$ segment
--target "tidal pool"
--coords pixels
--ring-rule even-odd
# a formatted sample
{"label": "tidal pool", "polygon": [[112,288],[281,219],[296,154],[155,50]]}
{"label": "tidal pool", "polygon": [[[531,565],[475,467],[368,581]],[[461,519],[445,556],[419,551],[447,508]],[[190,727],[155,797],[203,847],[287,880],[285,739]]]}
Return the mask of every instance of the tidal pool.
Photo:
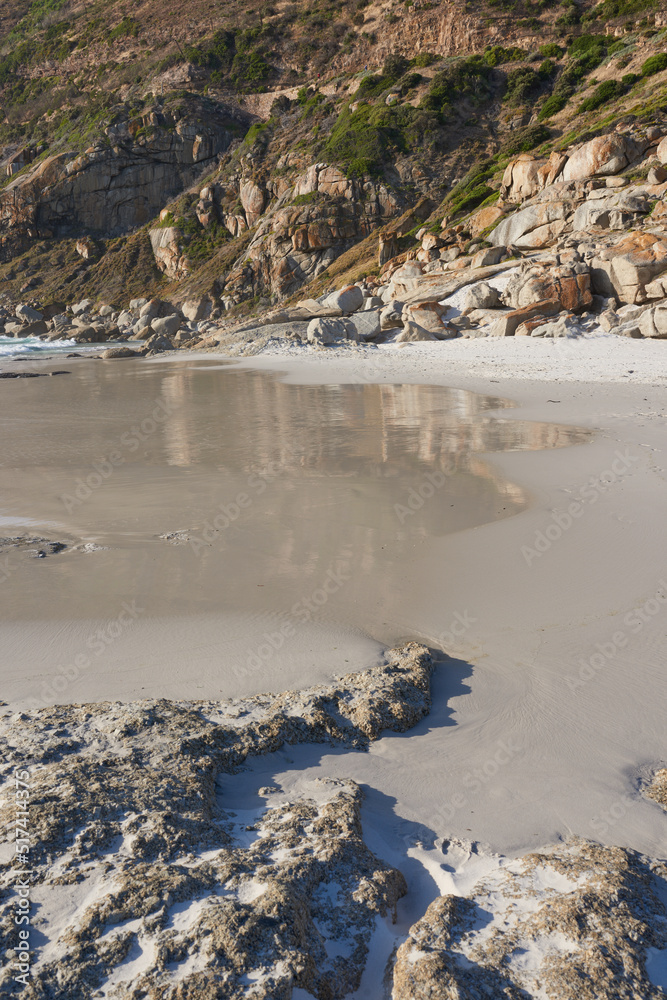
{"label": "tidal pool", "polygon": [[435,386],[392,384],[293,385],[276,375],[190,359],[157,364],[74,360],[69,375],[53,379],[8,380],[2,384],[0,450],[2,535],[63,541],[69,547],[53,555],[39,542],[2,546],[2,697],[9,701],[65,702],[140,697],[219,697],[302,685],[374,662],[385,644],[410,636],[410,608],[420,588],[439,585],[438,578],[423,580],[423,564],[446,536],[518,514],[531,503],[525,488],[507,480],[492,462],[493,453],[554,448],[588,441],[588,431],[563,425],[521,421],[495,412],[512,406],[508,400]]}

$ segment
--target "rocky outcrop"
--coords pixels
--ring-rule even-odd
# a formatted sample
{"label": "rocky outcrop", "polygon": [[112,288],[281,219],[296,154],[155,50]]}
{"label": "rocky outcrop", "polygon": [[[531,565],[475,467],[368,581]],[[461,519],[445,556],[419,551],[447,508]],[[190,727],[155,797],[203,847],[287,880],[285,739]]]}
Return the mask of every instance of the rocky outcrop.
{"label": "rocky outcrop", "polygon": [[178,119],[158,107],[147,110],[141,118],[128,119],[106,127],[107,142],[99,142],[79,154],[67,151],[57,153],[35,163],[31,168],[14,179],[0,193],[0,233],[3,237],[93,234],[110,236],[124,233],[149,221],[172,198],[187,187],[228,148],[243,121],[247,128],[252,119],[220,104],[204,115],[195,103],[190,113]]}
{"label": "rocky outcrop", "polygon": [[185,278],[190,272],[191,265],[183,246],[181,230],[174,226],[166,226],[162,228],[150,229],[149,235],[154,256],[158,268],[169,277],[175,279]]}
{"label": "rocky outcrop", "polygon": [[521,155],[509,163],[506,168],[501,182],[500,193],[502,199],[509,203],[519,203],[533,197],[547,186],[553,184],[561,173],[564,165],[567,161],[567,155],[553,151],[548,160],[539,159],[528,153]]}
{"label": "rocky outcrop", "polygon": [[563,169],[563,180],[567,181],[584,179],[596,176],[609,176],[619,173],[632,162],[640,157],[642,150],[630,136],[619,133],[612,133],[591,140],[576,148],[570,153]]}
{"label": "rocky outcrop", "polygon": [[632,232],[601,252],[592,260],[591,269],[594,290],[603,295],[614,296],[622,303],[634,304],[643,302],[647,300],[646,286],[658,276],[667,271],[667,237],[645,232]]}
{"label": "rocky outcrop", "polygon": [[560,265],[555,265],[548,262],[532,263],[527,262],[521,264],[517,272],[511,277],[502,297],[505,304],[515,309],[534,304],[543,300],[557,300],[561,309],[571,312],[582,312],[592,304],[590,270],[584,262]]}
{"label": "rocky outcrop", "polygon": [[648,949],[663,949],[667,914],[660,898],[656,875],[667,875],[667,867],[628,850],[577,840],[511,861],[498,859],[497,867],[463,896],[443,895],[430,905],[424,917],[411,928],[407,941],[398,948],[394,969],[392,1000],[413,1000],[418,997],[440,1000],[507,997],[516,998],[544,996],[552,1000],[635,1000],[658,1000],[664,993],[647,976]]}
{"label": "rocky outcrop", "polygon": [[[347,179],[338,168],[316,163],[296,180],[293,187],[283,194],[262,216],[248,247],[228,272],[218,280],[219,292],[227,308],[254,295],[269,295],[279,298],[284,297],[323,272],[340,255],[379,226],[385,218],[397,214],[399,206],[395,198],[382,183]],[[252,193],[254,208],[244,216],[250,228],[256,223],[260,188],[256,183],[242,182],[240,190],[245,192],[247,204]],[[229,227],[229,217],[225,216],[225,224]]]}
{"label": "rocky outcrop", "polygon": [[[250,756],[273,752],[283,746],[309,742],[364,749],[385,730],[406,731],[430,711],[431,658],[424,647],[410,643],[389,653],[385,664],[309,690],[223,702],[146,701],[37,709],[3,721],[3,771],[8,775],[23,767],[38,769],[40,808],[31,809],[30,847],[33,886],[52,894],[78,887],[65,923],[42,922],[40,931],[54,947],[34,971],[26,997],[43,1000],[54,995],[87,998],[115,984],[150,998],[246,998],[250,982],[259,1000],[289,995],[295,987],[337,1000],[358,988],[377,915],[391,915],[406,888],[402,874],[377,858],[363,843],[360,813],[361,791],[352,781],[316,780],[294,795],[271,788],[260,789],[256,812],[237,817],[224,780]],[[11,863],[2,865],[3,894],[0,925],[4,953],[19,944],[13,922],[16,872]],[[12,798],[1,811],[4,830],[13,829],[15,818]],[[13,990],[11,963],[0,972],[0,994]],[[136,953],[144,954],[141,971],[123,963]]]}

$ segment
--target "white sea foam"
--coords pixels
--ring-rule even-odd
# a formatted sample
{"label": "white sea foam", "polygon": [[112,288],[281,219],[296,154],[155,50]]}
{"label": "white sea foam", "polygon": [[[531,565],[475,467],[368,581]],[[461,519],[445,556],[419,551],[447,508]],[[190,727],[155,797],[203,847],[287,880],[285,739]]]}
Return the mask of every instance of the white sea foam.
{"label": "white sea foam", "polygon": [[42,340],[37,337],[16,338],[0,336],[0,359],[6,358],[29,357],[38,358],[42,356],[69,352],[74,348],[77,352],[82,353],[99,350],[101,348],[107,348],[110,344],[78,344],[72,339],[50,342]]}

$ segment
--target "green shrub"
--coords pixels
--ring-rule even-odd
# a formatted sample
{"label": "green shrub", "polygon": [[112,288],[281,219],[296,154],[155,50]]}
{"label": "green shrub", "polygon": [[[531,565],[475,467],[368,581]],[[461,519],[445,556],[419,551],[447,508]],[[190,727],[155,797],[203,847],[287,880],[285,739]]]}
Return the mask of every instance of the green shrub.
{"label": "green shrub", "polygon": [[522,49],[514,47],[512,48],[505,48],[499,45],[487,47],[482,57],[488,66],[493,67],[509,62],[523,59],[526,54]]}
{"label": "green shrub", "polygon": [[468,190],[459,197],[453,200],[451,204],[451,211],[455,214],[472,211],[488,198],[493,195],[497,195],[497,191],[483,183]]}
{"label": "green shrub", "polygon": [[657,6],[657,0],[603,0],[592,12],[594,16],[602,20],[608,20],[623,17],[629,17],[647,9],[651,9]]}
{"label": "green shrub", "polygon": [[544,79],[547,79],[551,77],[557,68],[555,63],[549,59],[545,59],[541,64],[538,71],[539,75]]}
{"label": "green shrub", "polygon": [[414,72],[406,75],[401,81],[401,85],[404,90],[408,90],[417,87],[424,79],[421,74]]}
{"label": "green shrub", "polygon": [[386,106],[382,104],[377,106],[363,105],[353,112],[346,108],[339,116],[331,132],[325,147],[325,153],[332,160],[340,164],[349,175],[381,174],[385,163],[397,153],[407,151],[434,139],[437,126],[437,118],[433,113],[407,105]]}
{"label": "green shrub", "polygon": [[607,80],[598,86],[590,97],[583,101],[579,107],[581,113],[594,110],[611,100],[621,96],[626,92],[626,88],[620,81],[612,80]]}
{"label": "green shrub", "polygon": [[565,8],[565,12],[557,18],[555,23],[557,26],[564,27],[574,26],[579,24],[581,19],[581,14],[578,6],[574,0],[567,0],[562,4]]}
{"label": "green shrub", "polygon": [[500,153],[507,156],[513,156],[523,152],[528,152],[551,138],[550,130],[545,125],[533,125],[516,131],[501,147]]}
{"label": "green shrub", "polygon": [[641,77],[647,77],[667,69],[667,54],[663,53],[659,53],[646,59],[641,68]]}
{"label": "green shrub", "polygon": [[568,103],[568,96],[564,93],[556,93],[547,98],[537,115],[540,120],[544,120],[554,115],[563,109]]}
{"label": "green shrub", "polygon": [[420,108],[443,115],[451,111],[453,105],[465,97],[475,104],[481,104],[488,100],[491,95],[490,79],[491,69],[481,56],[473,56],[457,61],[435,75],[429,90],[420,103]]}
{"label": "green shrub", "polygon": [[107,39],[110,43],[118,39],[128,37],[137,37],[140,29],[140,24],[135,18],[125,16],[118,25],[108,32]]}
{"label": "green shrub", "polygon": [[561,47],[554,43],[548,43],[541,46],[539,50],[540,55],[544,58],[559,59],[562,57],[564,51]]}
{"label": "green shrub", "polygon": [[516,106],[524,104],[538,92],[542,83],[540,76],[531,68],[527,67],[522,67],[511,72],[507,76],[506,85],[505,100],[511,105]]}
{"label": "green shrub", "polygon": [[436,56],[431,53],[425,52],[427,53],[421,53],[414,58],[413,63],[417,67],[424,68],[428,67],[438,60],[439,57]]}

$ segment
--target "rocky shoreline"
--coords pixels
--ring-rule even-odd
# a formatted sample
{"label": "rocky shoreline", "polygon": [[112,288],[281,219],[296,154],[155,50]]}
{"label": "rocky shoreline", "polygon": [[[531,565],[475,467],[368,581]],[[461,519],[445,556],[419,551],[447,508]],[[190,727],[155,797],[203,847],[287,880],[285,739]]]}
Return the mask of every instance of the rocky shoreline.
{"label": "rocky shoreline", "polygon": [[659,127],[618,126],[617,130],[544,159],[526,153],[508,162],[497,203],[472,213],[467,220],[452,227],[445,216],[439,228],[431,224],[417,228],[414,248],[397,254],[399,235],[421,215],[417,210],[379,232],[379,273],[321,295],[271,309],[266,302],[255,317],[237,318],[214,293],[186,301],[134,298],[123,308],[84,299],[73,305],[26,303],[0,309],[0,333],[13,338],[37,337],[51,343],[114,344],[101,354],[105,359],[146,356],[182,348],[222,352],[231,356],[260,353],[268,344],[297,343],[315,348],[442,341],[465,337],[575,337],[599,332],[644,339],[667,339],[667,227],[664,207],[667,182],[667,135]]}
{"label": "rocky shoreline", "polygon": [[[409,890],[402,872],[380,860],[365,844],[360,811],[363,793],[355,781],[329,778],[309,779],[296,796],[273,786],[258,789],[264,805],[253,813],[237,809],[225,792],[225,778],[253,757],[305,742],[363,750],[386,731],[405,732],[430,712],[433,663],[427,648],[411,642],[388,653],[384,664],[310,690],[221,702],[147,702],[62,706],[3,716],[3,827],[10,844],[18,827],[12,796],[15,772],[29,773],[33,796],[30,809],[31,894],[40,944],[23,996],[171,1000],[256,997],[289,999],[297,989],[324,1000],[339,1000],[359,988],[378,919],[395,920],[397,903]],[[400,943],[373,995],[401,1000],[427,994],[432,998],[530,997],[570,998],[574,989],[586,998],[661,997],[647,975],[647,962],[664,939],[667,914],[658,894],[667,867],[631,851],[577,840],[514,860],[483,854],[476,845],[442,841],[442,871],[483,863],[470,891],[440,896]],[[16,871],[11,857],[3,864],[2,935],[8,957],[16,947]],[[2,972],[0,996],[16,995],[11,961]],[[659,772],[650,794],[664,804],[664,772]]]}

